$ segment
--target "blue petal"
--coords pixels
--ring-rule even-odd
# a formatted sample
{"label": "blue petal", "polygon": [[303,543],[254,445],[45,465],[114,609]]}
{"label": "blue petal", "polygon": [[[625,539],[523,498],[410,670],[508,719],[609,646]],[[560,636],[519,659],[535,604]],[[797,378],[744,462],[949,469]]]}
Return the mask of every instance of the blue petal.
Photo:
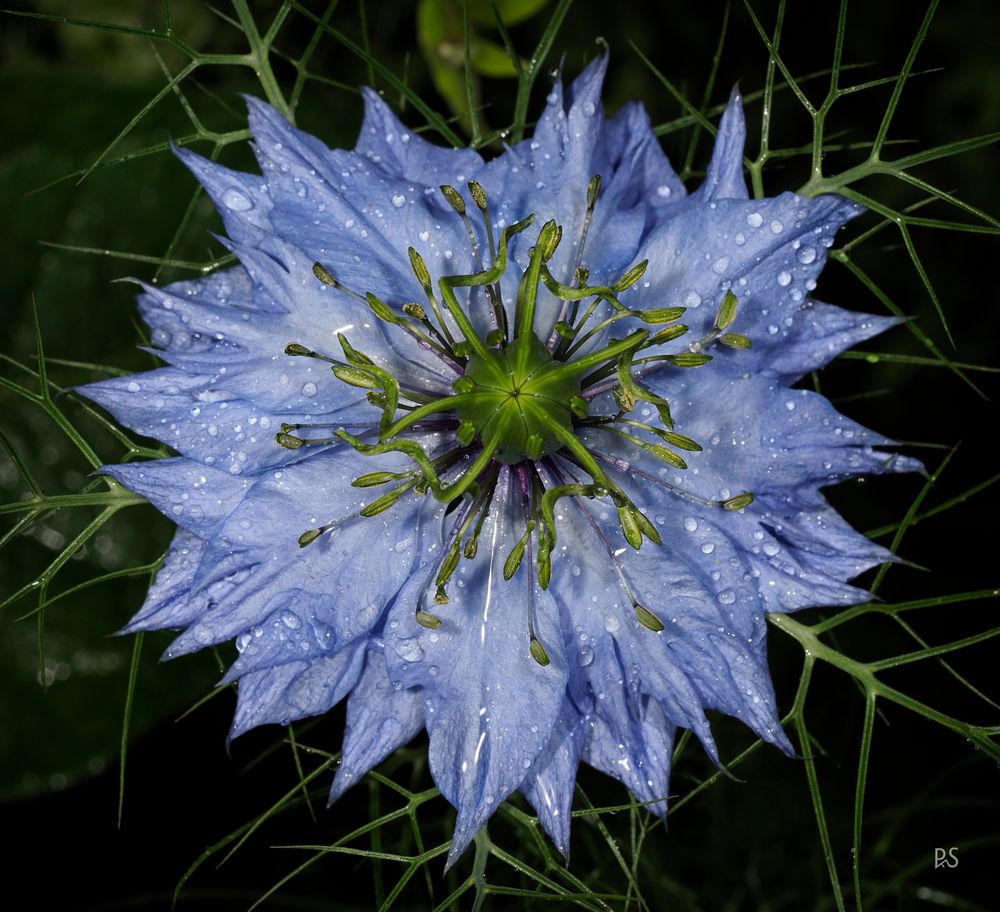
{"label": "blue petal", "polygon": [[858,205],[831,195],[808,200],[787,192],[775,198],[748,201],[724,199],[707,206],[686,207],[653,231],[645,241],[638,257],[650,261],[641,286],[628,304],[638,308],[680,305],[688,308],[682,320],[691,327],[690,340],[702,337],[711,327],[726,290],[731,289],[740,301],[732,331],[748,334],[754,345],[752,351],[718,352],[712,371],[729,364],[733,373],[767,369],[776,352],[781,352],[797,314],[813,288],[826,259],[826,251],[839,227],[862,211]]}
{"label": "blue petal", "polygon": [[419,689],[395,688],[390,683],[383,654],[371,649],[367,656],[364,672],[350,695],[347,708],[347,720],[340,763],[328,798],[331,804],[368,772],[397,749],[411,740],[424,728],[422,695]]}
{"label": "blue petal", "polygon": [[250,482],[226,471],[203,465],[185,458],[171,458],[146,462],[104,466],[101,471],[148,500],[163,513],[184,529],[204,539],[212,538],[251,486]]}
{"label": "blue petal", "polygon": [[[600,502],[567,507],[559,531],[559,544],[570,557],[554,565],[552,588],[574,630],[580,631],[579,672],[594,695],[621,700],[622,680],[632,689],[633,702],[642,694],[659,701],[671,723],[693,729],[715,760],[715,748],[702,709],[709,706],[740,718],[766,740],[790,751],[780,725],[766,665],[764,611],[769,609],[764,592],[779,574],[771,568],[770,577],[760,581],[753,556],[711,521],[732,521],[733,513],[679,501],[676,509],[663,508],[664,493],[623,474],[618,481],[657,526],[665,544],[646,543],[638,553],[626,547],[617,526],[617,513]],[[657,615],[666,629],[659,634],[639,624],[632,607],[633,599]],[[757,524],[748,519],[741,531],[749,542]],[[585,562],[575,556],[584,553],[594,556]]]}
{"label": "blue petal", "polygon": [[237,706],[229,736],[230,740],[259,725],[275,723],[285,725],[298,719],[326,712],[347,695],[360,677],[365,656],[364,642],[347,645],[340,653],[308,661],[294,661],[249,674],[239,680]]}
{"label": "blue petal", "polygon": [[393,176],[435,187],[443,183],[449,183],[461,187],[483,167],[483,159],[472,149],[449,149],[431,144],[407,128],[399,121],[379,94],[370,88],[364,86],[362,93],[365,104],[365,117],[355,149],[356,153]]}
{"label": "blue petal", "polygon": [[589,734],[583,757],[590,765],[622,782],[651,812],[664,817],[667,809],[666,800],[670,773],[675,727],[655,699],[616,692],[613,701],[606,707],[601,703],[589,719]]}
{"label": "blue petal", "polygon": [[[409,493],[393,509],[370,518],[356,515],[360,508],[376,498],[371,490],[351,487],[352,478],[375,469],[397,470],[409,466],[397,453],[381,459],[367,458],[343,447],[323,452],[259,478],[217,531],[203,561],[203,574],[229,554],[254,571],[237,586],[211,604],[199,620],[174,642],[167,653],[170,658],[249,632],[278,637],[278,645],[259,645],[268,656],[274,648],[283,649],[289,637],[274,623],[282,610],[295,614],[303,633],[322,624],[332,649],[367,635],[379,622],[383,612],[419,561],[441,507],[435,501]],[[300,533],[340,519],[342,523],[304,549],[297,544]],[[364,555],[364,567],[356,562]]]}
{"label": "blue petal", "polygon": [[569,859],[571,813],[576,777],[585,741],[589,732],[587,721],[570,699],[565,698],[548,745],[532,766],[520,790],[535,809],[540,823],[558,850],[565,858]]}
{"label": "blue petal", "polygon": [[[331,423],[330,430],[306,431],[306,435],[332,433],[332,427],[370,424],[377,413],[358,391],[345,386],[306,358],[289,358],[290,365],[275,377],[272,369],[251,369],[207,376],[171,368],[106,380],[80,388],[81,392],[111,412],[122,424],[142,434],[159,439],[186,457],[239,474],[253,473],[300,458],[276,443],[275,436],[281,423],[311,423],[320,418]],[[320,399],[316,410],[279,407],[310,403]],[[286,394],[285,402],[275,401],[282,387],[298,391]],[[331,387],[333,395],[318,397],[319,386]],[[266,400],[263,406],[252,400]]]}
{"label": "blue petal", "polygon": [[703,204],[722,199],[737,199],[744,200],[749,198],[743,174],[743,154],[746,141],[746,126],[742,106],[742,100],[738,90],[734,89],[720,123],[711,159],[704,182],[688,199],[691,205]]}
{"label": "blue petal", "polygon": [[[430,739],[429,764],[436,784],[459,812],[448,865],[455,861],[502,801],[523,784],[531,768],[548,745],[562,704],[567,680],[567,667],[552,597],[530,582],[526,566],[507,583],[501,576],[502,563],[522,532],[523,514],[519,491],[515,499],[513,469],[504,468],[497,482],[492,509],[480,536],[477,558],[462,562],[448,590],[452,603],[440,607],[425,601],[437,571],[441,550],[431,551],[432,562],[403,588],[389,615],[386,631],[386,662],[392,686],[423,687],[424,713]],[[529,653],[528,615],[534,611],[537,635],[549,653],[550,664],[543,667]],[[419,605],[440,615],[441,625],[435,630],[420,626],[413,617]]]}
{"label": "blue petal", "polygon": [[252,243],[270,229],[270,212],[272,204],[264,181],[258,176],[237,172],[209,160],[187,149],[175,148],[174,152],[191,171],[209,194],[221,216],[229,237],[241,242]]}

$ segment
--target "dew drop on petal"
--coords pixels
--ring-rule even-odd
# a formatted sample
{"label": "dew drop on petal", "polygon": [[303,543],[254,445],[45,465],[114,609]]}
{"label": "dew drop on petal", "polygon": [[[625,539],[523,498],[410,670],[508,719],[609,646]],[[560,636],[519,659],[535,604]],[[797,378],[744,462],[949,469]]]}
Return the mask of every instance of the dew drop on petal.
{"label": "dew drop on petal", "polygon": [[253,202],[246,194],[239,190],[234,188],[229,188],[223,193],[222,200],[223,204],[229,209],[235,211],[246,211],[253,208]]}
{"label": "dew drop on petal", "polygon": [[748,225],[755,228],[760,227],[763,223],[763,218],[761,214],[757,212],[752,212],[745,218]]}
{"label": "dew drop on petal", "polygon": [[661,185],[657,187],[656,192],[658,197],[664,199],[669,198],[672,192],[671,188],[667,185]]}
{"label": "dew drop on petal", "polygon": [[734,591],[730,589],[727,589],[720,592],[717,597],[720,604],[727,605],[731,605],[735,603],[736,599],[736,595]]}
{"label": "dew drop on petal", "polygon": [[318,390],[316,384],[310,381],[304,384],[301,389],[302,395],[309,398],[315,397]]}
{"label": "dew drop on petal", "polygon": [[412,639],[400,640],[393,644],[393,648],[399,657],[405,661],[413,663],[418,662],[423,659],[425,653],[415,638]]}
{"label": "dew drop on petal", "polygon": [[779,286],[784,287],[788,286],[791,282],[792,278],[791,274],[787,271],[781,271],[777,277],[777,282]]}
{"label": "dew drop on petal", "polygon": [[816,258],[816,252],[814,248],[809,246],[804,246],[798,251],[797,256],[800,263],[807,265],[813,263]]}
{"label": "dew drop on petal", "polygon": [[588,646],[580,647],[577,658],[578,664],[582,667],[589,666],[594,660],[594,650]]}
{"label": "dew drop on petal", "polygon": [[401,208],[405,206],[406,202],[406,196],[400,193],[392,196],[392,202],[393,206],[397,208]]}

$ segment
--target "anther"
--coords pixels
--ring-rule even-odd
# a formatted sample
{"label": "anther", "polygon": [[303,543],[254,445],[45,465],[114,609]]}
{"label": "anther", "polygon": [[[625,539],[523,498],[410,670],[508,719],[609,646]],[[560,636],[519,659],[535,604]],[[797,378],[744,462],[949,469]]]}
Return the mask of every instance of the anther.
{"label": "anther", "polygon": [[752,342],[747,336],[737,333],[723,333],[718,340],[721,344],[734,349],[743,350],[747,350],[752,348]]}
{"label": "anther", "polygon": [[662,356],[664,361],[665,360],[678,367],[689,368],[693,368],[700,367],[714,359],[708,354],[691,351],[692,352],[683,352],[676,354]]}
{"label": "anther", "polygon": [[440,185],[440,189],[446,200],[458,215],[464,216],[466,212],[466,208],[464,200],[455,188],[450,185]]}
{"label": "anther", "polygon": [[751,505],[755,500],[755,495],[750,492],[745,492],[738,495],[734,496],[722,501],[722,505],[724,509],[732,511],[737,511]]}
{"label": "anther", "polygon": [[731,290],[727,290],[724,296],[714,322],[714,327],[717,332],[726,329],[734,322],[736,315],[738,303],[738,298]]}
{"label": "anther", "polygon": [[621,292],[626,290],[631,287],[642,278],[648,266],[649,261],[645,260],[628,269],[611,287],[616,292]]}
{"label": "anther", "polygon": [[473,179],[468,184],[469,191],[474,203],[481,212],[486,213],[488,208],[486,192],[482,185]]}
{"label": "anther", "polygon": [[414,616],[417,623],[422,626],[428,629],[434,629],[439,628],[442,622],[439,617],[422,609],[417,609]]}
{"label": "anther", "polygon": [[324,526],[316,529],[311,529],[304,532],[298,537],[298,543],[300,548],[304,548],[319,538],[325,530]]}
{"label": "anther", "polygon": [[652,346],[662,344],[673,340],[687,333],[690,328],[685,324],[680,323],[658,331],[651,336],[647,342],[647,346]]}
{"label": "anther", "polygon": [[316,278],[324,284],[343,291],[362,303],[366,303],[365,297],[342,284],[322,263],[316,262],[313,265],[313,272]]}
{"label": "anther", "polygon": [[392,324],[398,324],[403,322],[401,318],[383,301],[373,294],[369,292],[365,295],[369,306],[376,317],[385,322]]}
{"label": "anther", "polygon": [[667,308],[653,308],[642,311],[634,311],[633,315],[647,324],[655,325],[673,322],[681,317],[686,311],[685,307],[678,306]]}
{"label": "anther", "polygon": [[646,628],[654,632],[662,632],[665,626],[658,616],[638,602],[634,602],[633,607],[637,620]]}
{"label": "anther", "polygon": [[321,360],[333,364],[340,364],[337,360],[327,355],[311,349],[299,343],[293,342],[286,344],[284,352],[287,356],[294,357],[306,357]]}
{"label": "anther", "polygon": [[354,479],[351,483],[352,486],[362,488],[378,486],[405,477],[403,473],[395,473],[383,471],[378,471],[362,475]]}
{"label": "anther", "polygon": [[412,268],[418,281],[425,291],[431,291],[432,285],[430,274],[425,262],[419,252],[414,247],[408,247],[408,253]]}
{"label": "anther", "polygon": [[587,203],[590,210],[594,209],[602,191],[603,185],[603,181],[600,175],[595,174],[591,178],[588,185],[587,196]]}
{"label": "anther", "polygon": [[281,430],[276,436],[275,439],[278,444],[284,448],[291,450],[295,450],[300,448],[304,445],[305,441],[300,438]]}
{"label": "anther", "polygon": [[547,652],[541,642],[535,637],[530,640],[529,650],[532,657],[540,666],[544,667],[550,664],[550,659]]}

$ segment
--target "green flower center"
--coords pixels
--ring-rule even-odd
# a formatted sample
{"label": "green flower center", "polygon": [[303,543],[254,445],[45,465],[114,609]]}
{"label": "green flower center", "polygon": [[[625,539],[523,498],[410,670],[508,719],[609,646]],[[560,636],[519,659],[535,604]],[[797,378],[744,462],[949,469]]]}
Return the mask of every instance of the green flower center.
{"label": "green flower center", "polygon": [[501,463],[512,464],[526,460],[537,460],[560,449],[563,444],[557,428],[565,434],[573,434],[571,401],[582,401],[579,378],[554,359],[547,346],[533,334],[516,338],[506,348],[470,355],[463,377],[454,382],[456,391],[475,395],[455,410],[458,417],[472,426],[480,440],[489,439],[495,428],[503,428],[493,457]]}

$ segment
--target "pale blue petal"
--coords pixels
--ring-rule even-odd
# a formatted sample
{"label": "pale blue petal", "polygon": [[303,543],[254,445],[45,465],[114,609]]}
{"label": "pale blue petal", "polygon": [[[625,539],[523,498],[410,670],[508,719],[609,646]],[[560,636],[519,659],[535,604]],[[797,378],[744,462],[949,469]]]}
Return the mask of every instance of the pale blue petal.
{"label": "pale blue petal", "polygon": [[230,740],[259,725],[276,723],[286,725],[299,719],[326,712],[343,699],[356,683],[361,673],[365,654],[363,641],[346,646],[340,653],[308,661],[294,661],[249,674],[239,680],[237,705],[229,736]]}
{"label": "pale blue petal", "polygon": [[[462,563],[448,591],[452,601],[444,607],[433,604],[435,566],[431,565],[405,585],[389,615],[386,630],[386,662],[392,686],[423,687],[424,714],[430,739],[429,764],[437,786],[459,812],[448,864],[454,863],[499,805],[524,782],[531,767],[549,743],[563,700],[567,679],[567,668],[555,606],[549,595],[530,583],[526,568],[506,583],[500,573],[506,556],[521,535],[521,497],[514,498],[512,470],[504,469],[498,481],[493,510],[482,531],[477,558]],[[550,664],[541,667],[529,653],[528,613],[533,602],[538,636],[549,653]],[[442,622],[438,629],[426,629],[413,618],[418,607],[437,613]]]}
{"label": "pale blue petal", "polygon": [[419,688],[394,687],[390,683],[383,654],[379,651],[370,650],[367,656],[364,671],[348,700],[346,725],[341,758],[330,792],[329,803],[333,802],[396,749],[412,740],[424,728],[423,699]]}
{"label": "pale blue petal", "polygon": [[[211,565],[230,553],[253,570],[238,586],[212,602],[201,618],[173,643],[167,653],[169,658],[244,634],[279,638],[279,646],[260,644],[260,650],[280,649],[291,638],[277,621],[282,611],[296,615],[301,638],[320,624],[333,649],[367,635],[380,622],[383,612],[418,563],[442,508],[434,500],[406,494],[394,508],[371,518],[356,513],[378,496],[377,490],[350,487],[351,479],[376,468],[397,470],[406,464],[397,453],[374,461],[343,447],[317,453],[302,461],[261,476],[215,532],[213,546],[203,559]],[[340,519],[344,522],[303,549],[298,543],[300,533]]]}
{"label": "pale blue petal", "polygon": [[711,159],[704,182],[689,198],[690,205],[701,205],[721,199],[748,199],[749,195],[746,186],[743,170],[743,156],[746,139],[746,127],[740,93],[734,89],[719,125]]}
{"label": "pale blue petal", "polygon": [[826,252],[840,226],[863,211],[859,205],[831,195],[808,200],[788,192],[774,198],[747,201],[724,199],[707,206],[687,206],[649,234],[637,256],[650,264],[636,293],[625,302],[634,307],[686,306],[683,322],[692,329],[675,350],[709,332],[726,290],[731,289],[739,299],[737,318],[730,330],[748,335],[754,344],[751,351],[728,351],[716,346],[714,372],[727,365],[735,372],[767,369],[775,353],[780,353],[826,261]]}
{"label": "pale blue petal", "polygon": [[144,462],[105,466],[100,470],[126,487],[146,498],[163,513],[184,529],[204,539],[209,539],[216,535],[222,524],[250,488],[252,482],[218,468],[206,466],[185,458],[173,458]]}

